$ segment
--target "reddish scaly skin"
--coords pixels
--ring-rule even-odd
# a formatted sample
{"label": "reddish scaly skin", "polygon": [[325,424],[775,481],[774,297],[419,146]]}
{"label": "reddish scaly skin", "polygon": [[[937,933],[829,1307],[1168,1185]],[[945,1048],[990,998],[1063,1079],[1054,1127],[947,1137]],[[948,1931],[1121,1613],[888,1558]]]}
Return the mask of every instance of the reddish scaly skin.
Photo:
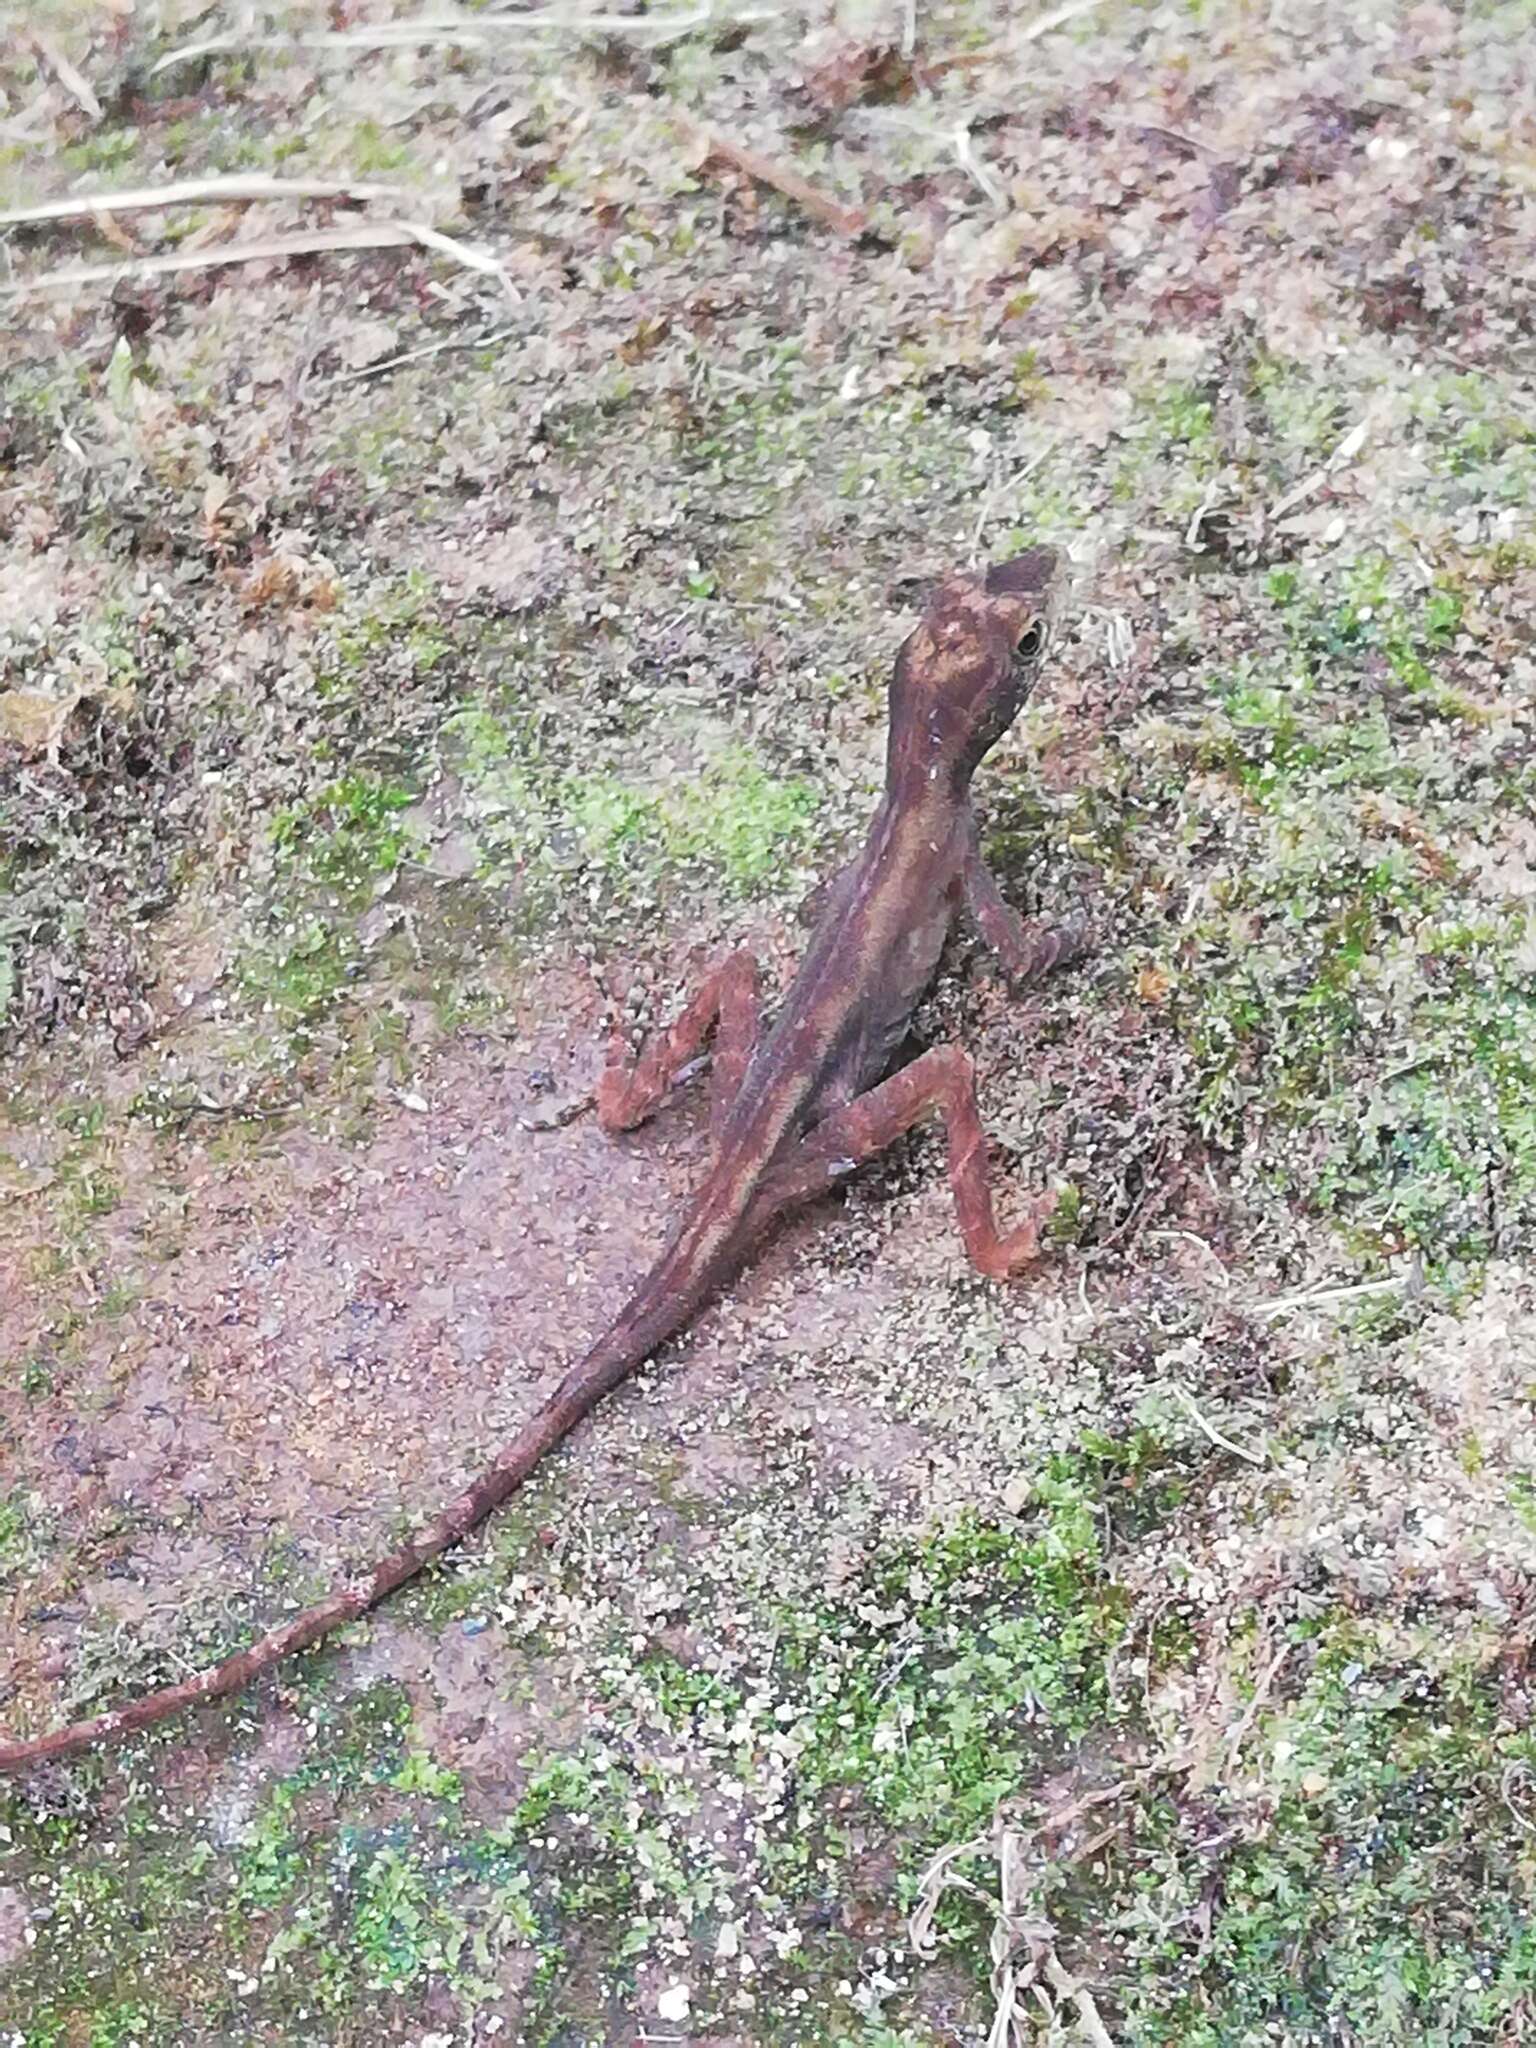
{"label": "reddish scaly skin", "polygon": [[892,680],[885,792],[861,853],[833,882],[798,975],[771,1030],[759,1036],[756,961],[740,952],[713,973],[677,1024],[650,1047],[631,1072],[612,1058],[598,1090],[599,1120],[612,1131],[642,1122],[713,1028],[715,1108],[713,1161],[673,1236],[623,1310],[520,1433],[433,1521],[370,1570],[245,1650],[190,1678],[44,1736],[0,1744],[0,1771],[13,1771],[130,1735],[194,1703],[235,1692],[274,1664],[369,1610],[492,1513],[595,1405],[693,1317],[780,1213],[823,1192],[935,1108],[945,1121],[949,1174],[967,1253],[981,1272],[1000,1279],[1034,1260],[1052,1197],[1037,1201],[1021,1226],[1000,1234],[994,1220],[969,1058],[959,1047],[937,1047],[890,1073],[917,1002],[932,977],[953,916],[963,905],[1014,974],[1037,974],[1079,949],[1076,931],[1021,925],[981,864],[969,788],[976,766],[1012,723],[1036,676],[1059,593],[1058,559],[1042,547],[979,576],[957,575],[941,585],[898,655]]}

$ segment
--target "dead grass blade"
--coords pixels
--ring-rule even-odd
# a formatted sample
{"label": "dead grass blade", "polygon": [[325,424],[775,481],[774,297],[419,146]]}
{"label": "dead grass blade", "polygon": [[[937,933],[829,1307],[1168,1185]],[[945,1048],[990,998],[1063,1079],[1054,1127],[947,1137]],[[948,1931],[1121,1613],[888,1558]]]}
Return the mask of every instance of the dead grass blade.
{"label": "dead grass blade", "polygon": [[436,43],[482,46],[500,35],[561,33],[638,36],[657,44],[719,21],[748,22],[769,17],[770,10],[728,14],[708,5],[684,13],[645,15],[584,13],[572,8],[552,7],[514,15],[446,15],[348,30],[311,32],[290,36],[250,36],[235,34],[207,38],[178,47],[157,60],[149,75],[203,56],[251,49],[349,51],[420,47]]}
{"label": "dead grass blade", "polygon": [[[1000,1809],[989,1832],[939,1852],[920,1881],[918,1904],[908,1926],[913,1953],[923,1957],[934,1954],[933,1923],[944,1892],[957,1889],[992,1906],[993,1921],[989,1945],[994,2013],[986,2048],[1024,2048],[1037,2020],[1053,2030],[1062,2005],[1074,2007],[1079,2033],[1095,2048],[1115,2048],[1088,1988],[1070,1975],[1055,1952],[1055,1927],[1037,1908],[1038,1879],[1026,1850],[1035,1832]],[[978,1855],[990,1855],[998,1866],[997,1902],[955,1870],[955,1864]],[[1124,1784],[1103,1791],[1105,1801],[1126,1791]]]}
{"label": "dead grass blade", "polygon": [[358,201],[397,200],[405,196],[403,188],[363,182],[286,178],[264,174],[233,174],[95,194],[76,194],[0,212],[0,227],[78,219],[187,204],[232,204],[291,198],[345,198]]}
{"label": "dead grass blade", "polygon": [[1370,419],[1361,419],[1354,424],[1322,465],[1283,496],[1269,509],[1268,517],[1272,522],[1277,521],[1322,489],[1337,473],[1351,465],[1365,444],[1370,426]]}
{"label": "dead grass blade", "polygon": [[72,265],[42,273],[3,287],[0,296],[15,298],[38,292],[263,260],[281,260],[298,255],[356,251],[411,245],[435,249],[465,267],[498,280],[514,304],[518,303],[513,281],[495,258],[421,224],[398,221],[383,221],[346,228],[254,238],[199,249],[150,254],[117,263]]}
{"label": "dead grass blade", "polygon": [[1268,1462],[1267,1446],[1256,1450],[1245,1447],[1220,1431],[1204,1416],[1188,1389],[1178,1382],[1170,1382],[1170,1389],[1176,1399],[1200,1430],[1213,1445],[1252,1465],[1262,1466]]}
{"label": "dead grass blade", "polygon": [[1500,1793],[1506,1808],[1520,1829],[1528,1833],[1536,1833],[1536,1819],[1530,1810],[1518,1803],[1516,1793],[1530,1788],[1534,1777],[1529,1766],[1518,1761],[1506,1766],[1501,1778]]}
{"label": "dead grass blade", "polygon": [[1069,0],[1069,4],[1062,5],[1029,23],[1019,34],[1016,41],[1026,44],[1042,37],[1057,28],[1087,13],[1100,4],[1100,0]]}
{"label": "dead grass blade", "polygon": [[1254,1304],[1248,1312],[1257,1317],[1279,1316],[1291,1312],[1325,1308],[1374,1297],[1412,1290],[1413,1274],[1405,1273],[1380,1280],[1334,1287],[1320,1286]]}
{"label": "dead grass blade", "polygon": [[954,1865],[988,1852],[992,1846],[993,1835],[990,1831],[941,1850],[932,1860],[920,1880],[918,1901],[909,1918],[908,1935],[911,1948],[918,1957],[928,1959],[938,1952],[932,1929],[943,1894],[952,1889],[959,1890],[980,1901],[988,1896],[978,1887],[955,1873]]}
{"label": "dead grass blade", "polygon": [[47,37],[35,31],[30,36],[32,46],[40,60],[51,70],[82,111],[93,121],[102,117],[102,107],[89,82],[68,57]]}
{"label": "dead grass blade", "polygon": [[323,391],[344,383],[368,380],[416,362],[450,352],[470,351],[495,345],[512,337],[519,330],[510,326],[467,337],[453,336],[387,357],[377,362],[339,371],[308,386],[311,391]]}

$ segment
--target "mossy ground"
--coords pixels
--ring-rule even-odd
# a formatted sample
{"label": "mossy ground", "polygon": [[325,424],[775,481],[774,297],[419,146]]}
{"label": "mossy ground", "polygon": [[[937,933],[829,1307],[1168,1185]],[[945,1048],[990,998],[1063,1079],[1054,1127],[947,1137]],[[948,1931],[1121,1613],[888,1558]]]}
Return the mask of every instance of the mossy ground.
{"label": "mossy ground", "polygon": [[[928,1136],[804,1221],[464,1553],[335,1646],[231,1705],[8,1791],[0,1805],[0,2038],[21,2044],[700,2041],[924,2048],[987,2035],[990,1939],[1006,1904],[1026,1976],[1013,2037],[1160,2044],[1513,2042],[1536,2026],[1536,1754],[1529,1664],[1536,1591],[1536,825],[1529,6],[1097,6],[1025,41],[1035,10],[953,4],[847,10],[829,27],[785,13],[372,48],[242,46],[159,62],[231,24],[181,4],[103,14],[60,2],[0,42],[0,204],[244,170],[399,185],[398,211],[496,253],[510,289],[431,251],[387,249],[12,297],[0,346],[0,1001],[8,1124],[0,1154],[0,1720],[36,1728],[229,1649],[440,1501],[505,1433],[638,1271],[701,1154],[686,1109],[616,1148],[573,1120],[609,1019],[662,1015],[706,958],[745,936],[787,972],[805,890],[849,845],[878,780],[884,667],[926,578],[1041,536],[1075,557],[1074,605],[1040,694],[982,779],[988,853],[1021,908],[1092,907],[1093,959],[1021,1000],[964,940],[918,1022],[975,1050],[1002,1186],[1069,1185],[1048,1269],[1023,1288],[988,1288],[965,1273]],[[11,273],[354,217],[336,201],[12,229]],[[856,242],[708,160],[678,112],[760,145],[869,219]],[[346,33],[383,15],[270,7],[256,28]],[[960,1846],[926,1950],[907,1928],[937,1854]]]}

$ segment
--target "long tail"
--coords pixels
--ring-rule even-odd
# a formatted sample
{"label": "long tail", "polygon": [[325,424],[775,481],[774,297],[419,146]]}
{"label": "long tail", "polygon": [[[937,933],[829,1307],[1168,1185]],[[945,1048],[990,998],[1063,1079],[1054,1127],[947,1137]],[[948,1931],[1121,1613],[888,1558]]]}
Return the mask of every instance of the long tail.
{"label": "long tail", "polygon": [[683,1325],[709,1290],[702,1280],[657,1286],[673,1262],[664,1259],[608,1333],[566,1375],[548,1401],[469,1486],[428,1525],[360,1577],[244,1649],[187,1679],[148,1693],[119,1708],[35,1738],[0,1743],[0,1773],[15,1772],[46,1761],[64,1758],[144,1729],[197,1702],[230,1695],[285,1658],[369,1611],[430,1561],[461,1540],[512,1495],[541,1461],[601,1400]]}

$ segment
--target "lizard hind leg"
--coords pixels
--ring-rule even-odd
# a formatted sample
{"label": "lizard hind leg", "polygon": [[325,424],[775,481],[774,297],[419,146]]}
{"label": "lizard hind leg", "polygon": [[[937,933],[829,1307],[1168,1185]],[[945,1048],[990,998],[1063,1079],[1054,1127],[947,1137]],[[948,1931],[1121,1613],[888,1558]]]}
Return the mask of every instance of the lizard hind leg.
{"label": "lizard hind leg", "polygon": [[647,1119],[679,1081],[690,1077],[690,1068],[713,1031],[712,1120],[717,1131],[737,1094],[760,1035],[759,966],[750,950],[738,949],[708,975],[673,1026],[655,1036],[632,1064],[620,1033],[610,1043],[607,1065],[595,1091],[598,1123],[609,1133],[632,1129]]}
{"label": "lizard hind leg", "polygon": [[972,1265],[990,1278],[1005,1279],[1041,1256],[1041,1232],[1060,1199],[1054,1189],[1032,1202],[1022,1223],[1007,1231],[998,1230],[987,1174],[985,1137],[976,1102],[973,1061],[958,1045],[931,1049],[818,1124],[769,1185],[775,1207],[811,1198],[895,1141],[931,1110],[937,1110],[945,1125],[949,1179],[963,1240]]}

